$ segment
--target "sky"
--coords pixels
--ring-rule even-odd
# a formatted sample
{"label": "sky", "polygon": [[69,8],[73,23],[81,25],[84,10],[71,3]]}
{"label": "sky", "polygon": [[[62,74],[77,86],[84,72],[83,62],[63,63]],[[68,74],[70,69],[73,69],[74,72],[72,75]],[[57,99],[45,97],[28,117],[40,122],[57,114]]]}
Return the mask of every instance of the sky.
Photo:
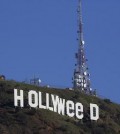
{"label": "sky", "polygon": [[[35,76],[40,78],[43,84],[52,85],[50,86],[64,88],[68,87],[72,87],[72,79],[73,73],[75,66],[76,61],[75,56],[78,47],[76,39],[77,37],[77,14],[76,10],[77,8],[78,0],[15,0],[0,0],[0,67],[0,74],[4,74],[8,80],[12,79],[19,81],[29,80]],[[108,98],[115,102],[120,103],[120,59],[119,61],[120,55],[120,0],[82,0],[82,7],[83,19],[84,27],[83,25],[84,32],[85,48],[86,54],[88,61],[89,71],[91,75],[91,84],[93,89],[97,89],[99,95],[104,98]]]}

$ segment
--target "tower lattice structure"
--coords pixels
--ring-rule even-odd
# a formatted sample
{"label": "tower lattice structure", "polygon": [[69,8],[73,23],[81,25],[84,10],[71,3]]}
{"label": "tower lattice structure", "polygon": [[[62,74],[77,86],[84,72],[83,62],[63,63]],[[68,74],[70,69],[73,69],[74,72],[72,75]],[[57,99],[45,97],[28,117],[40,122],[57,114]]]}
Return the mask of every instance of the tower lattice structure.
{"label": "tower lattice structure", "polygon": [[85,43],[83,37],[83,29],[82,14],[82,9],[81,0],[78,0],[78,7],[77,11],[78,19],[78,32],[77,30],[78,38],[77,37],[78,45],[78,51],[75,55],[77,62],[75,65],[73,80],[73,89],[76,90],[85,91],[86,93],[90,93],[92,89],[91,90],[90,83],[90,74],[88,72],[87,60],[88,61],[86,58],[84,44],[85,46]]}

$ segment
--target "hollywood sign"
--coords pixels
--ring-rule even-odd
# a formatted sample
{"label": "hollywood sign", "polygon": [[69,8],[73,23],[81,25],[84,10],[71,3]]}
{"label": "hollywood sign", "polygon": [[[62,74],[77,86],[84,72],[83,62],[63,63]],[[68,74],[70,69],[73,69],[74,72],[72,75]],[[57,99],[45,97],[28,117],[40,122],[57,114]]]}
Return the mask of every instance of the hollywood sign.
{"label": "hollywood sign", "polygon": [[[83,120],[84,114],[84,109],[82,103],[78,102],[74,103],[74,102],[70,100],[66,100],[62,98],[59,97],[59,96],[47,93],[44,93],[45,97],[46,98],[44,98],[46,102],[44,106],[43,103],[43,93],[39,91],[39,92],[32,90],[31,89],[28,93],[28,105],[32,108],[46,109],[51,111],[56,112],[59,114],[64,115],[66,115],[70,117],[76,117],[76,118],[81,120],[82,118]],[[14,106],[16,107],[20,106],[18,107],[24,107],[24,91],[22,90],[14,89]],[[95,121],[99,119],[99,108],[97,104],[90,103],[90,110],[88,111],[90,111],[89,115],[90,113],[90,118],[91,120],[95,120]]]}

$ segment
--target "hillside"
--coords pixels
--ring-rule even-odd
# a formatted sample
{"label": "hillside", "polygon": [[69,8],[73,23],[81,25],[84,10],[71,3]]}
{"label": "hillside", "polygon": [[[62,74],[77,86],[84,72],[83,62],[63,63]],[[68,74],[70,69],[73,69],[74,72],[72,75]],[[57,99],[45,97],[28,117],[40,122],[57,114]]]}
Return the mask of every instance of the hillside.
{"label": "hillside", "polygon": [[[120,134],[120,105],[116,104],[112,102],[108,99],[103,100],[93,96],[89,96],[82,93],[70,91],[66,89],[67,90],[52,89],[50,88],[38,87],[13,81],[0,81],[0,134]],[[14,97],[13,90],[14,92],[13,88],[22,89],[27,93],[30,90],[34,90],[52,94],[55,94],[67,100],[72,100],[75,102],[81,102],[84,106],[84,110],[85,118],[82,120],[78,120],[74,118],[70,118],[65,115],[65,116],[60,115],[57,113],[52,112],[48,110],[39,109],[35,109],[27,107],[23,108],[22,109],[17,107],[16,109],[14,106]],[[92,103],[98,104],[100,109],[100,118],[97,122],[95,121],[91,121],[89,118],[88,109],[90,101]]]}

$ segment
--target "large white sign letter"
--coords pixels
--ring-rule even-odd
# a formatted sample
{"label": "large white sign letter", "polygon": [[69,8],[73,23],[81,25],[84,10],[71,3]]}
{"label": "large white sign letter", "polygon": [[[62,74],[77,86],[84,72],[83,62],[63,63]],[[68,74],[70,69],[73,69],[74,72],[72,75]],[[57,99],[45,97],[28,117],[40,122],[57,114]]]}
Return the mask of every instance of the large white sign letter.
{"label": "large white sign letter", "polygon": [[99,119],[99,107],[95,104],[90,104],[90,116],[91,120],[95,120],[95,121]]}
{"label": "large white sign letter", "polygon": [[24,105],[23,90],[22,91],[21,89],[19,94],[21,95],[18,95],[18,90],[16,89],[14,89],[14,106],[18,106],[18,101],[20,101],[20,107],[23,107]]}

